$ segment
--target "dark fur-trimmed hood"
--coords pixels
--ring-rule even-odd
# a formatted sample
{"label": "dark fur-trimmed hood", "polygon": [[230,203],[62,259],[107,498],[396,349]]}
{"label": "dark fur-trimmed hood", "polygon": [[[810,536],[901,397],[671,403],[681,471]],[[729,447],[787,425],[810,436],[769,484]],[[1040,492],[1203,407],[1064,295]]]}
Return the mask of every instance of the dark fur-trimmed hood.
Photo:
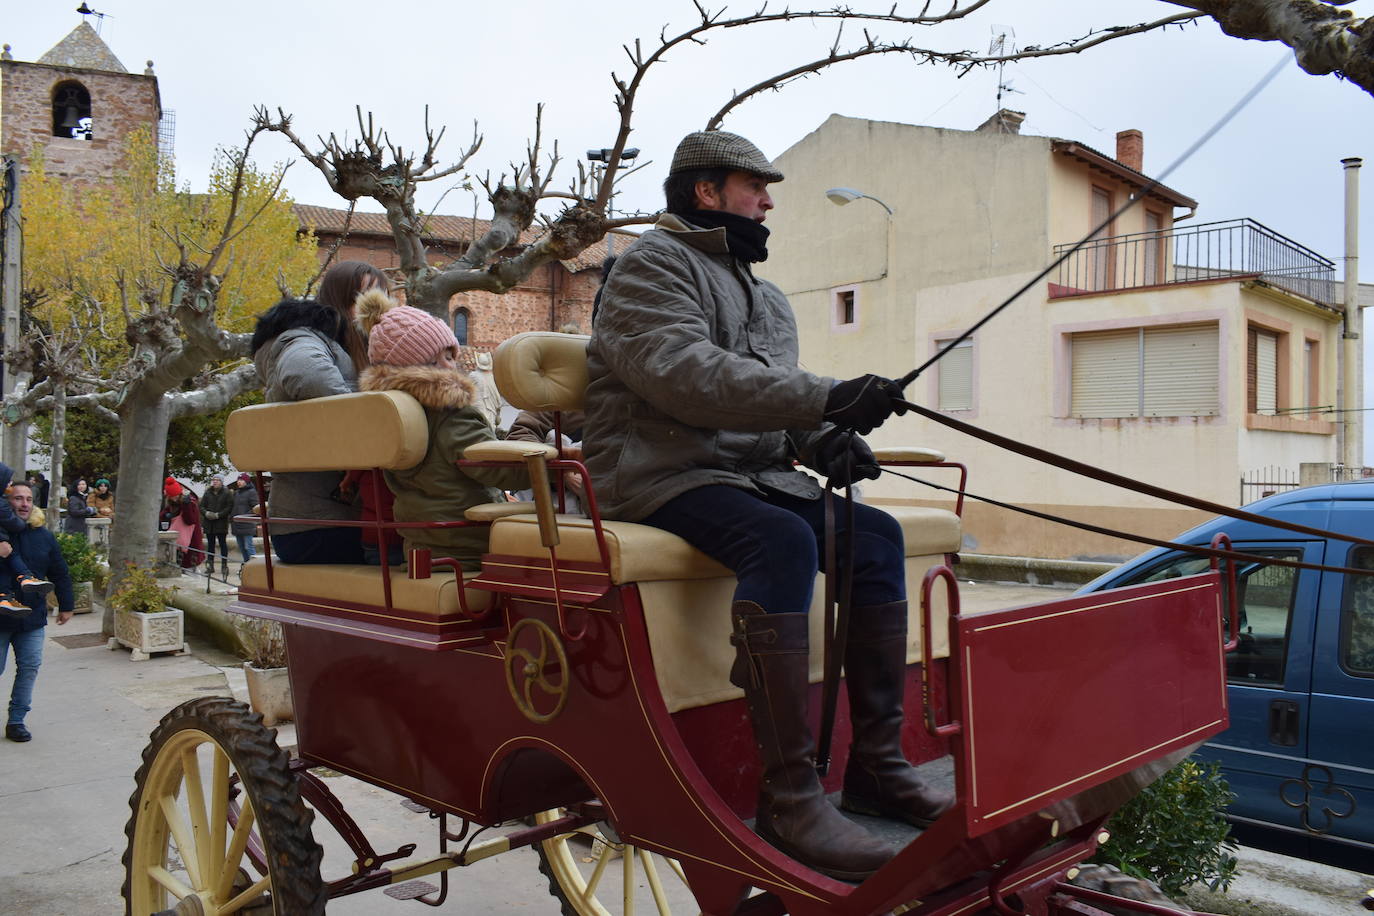
{"label": "dark fur-trimmed hood", "polygon": [[475,382],[461,369],[447,369],[431,366],[392,366],[380,364],[365,369],[359,380],[359,389],[364,391],[401,390],[416,398],[423,407],[437,409],[458,409],[471,406],[476,402],[477,390]]}
{"label": "dark fur-trimmed hood", "polygon": [[266,343],[289,330],[303,328],[319,331],[327,338],[343,343],[343,323],[338,312],[313,300],[284,299],[258,317],[251,343],[251,349],[254,354]]}

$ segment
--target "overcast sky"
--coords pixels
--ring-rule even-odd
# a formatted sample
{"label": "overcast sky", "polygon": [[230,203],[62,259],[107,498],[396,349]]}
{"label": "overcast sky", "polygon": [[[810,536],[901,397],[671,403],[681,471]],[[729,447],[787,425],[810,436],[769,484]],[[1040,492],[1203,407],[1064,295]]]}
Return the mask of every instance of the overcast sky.
{"label": "overcast sky", "polygon": [[[434,124],[449,126],[442,152],[458,153],[470,139],[474,118],[486,140],[470,167],[496,175],[522,156],[538,102],[545,102],[544,137],[558,139],[564,160],[553,186],[566,187],[586,149],[611,144],[618,124],[609,73],[629,71],[621,45],[639,38],[648,51],[662,28],[675,35],[697,19],[689,0],[602,4],[554,0],[354,2],[100,0],[102,38],[132,73],[153,59],[164,107],[176,112],[178,177],[201,188],[216,145],[240,143],[255,103],[286,109],[302,137],[356,131],[354,105],[374,113],[397,143],[422,146],[424,106]],[[1361,156],[1374,166],[1374,98],[1348,83],[1302,73],[1279,44],[1236,40],[1205,24],[1113,41],[1084,53],[1008,65],[1003,79],[1013,87],[1002,106],[1026,112],[1022,133],[1070,138],[1113,154],[1117,130],[1143,130],[1147,174],[1161,173],[1283,56],[1290,64],[1233,122],[1168,178],[1167,184],[1201,202],[1197,222],[1250,217],[1342,264],[1343,157]],[[972,130],[997,108],[997,72],[975,71],[958,80],[947,68],[916,65],[894,57],[849,63],[745,104],[724,124],[775,156],[834,114]],[[625,183],[616,209],[658,209],[660,184],[677,139],[703,124],[736,90],[826,52],[834,38],[834,24],[792,24],[731,31],[702,47],[683,47],[650,74],[640,95],[631,142],[653,163]],[[916,31],[916,45],[985,51],[997,33],[1018,46],[1045,46],[1095,29],[1157,19],[1180,10],[1160,0],[998,0],[960,24]],[[9,0],[0,33],[17,60],[36,60],[81,21],[76,0]],[[298,202],[344,207],[307,163],[294,164],[287,185]],[[1364,281],[1374,277],[1374,168],[1365,168],[1362,183]],[[432,206],[446,190],[439,212],[471,214],[474,198],[449,180],[421,194],[421,206]],[[259,161],[287,160],[295,152],[279,137],[260,144]],[[1348,4],[1357,15],[1374,14],[1374,0]],[[736,16],[754,7],[740,3],[729,8]],[[862,174],[843,183],[862,188]]]}

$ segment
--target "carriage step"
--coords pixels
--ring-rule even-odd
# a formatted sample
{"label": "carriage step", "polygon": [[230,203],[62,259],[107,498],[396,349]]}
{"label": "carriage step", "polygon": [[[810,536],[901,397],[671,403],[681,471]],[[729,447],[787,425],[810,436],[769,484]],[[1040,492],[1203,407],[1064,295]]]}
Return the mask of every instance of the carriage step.
{"label": "carriage step", "polygon": [[409,900],[439,892],[440,888],[425,881],[419,880],[414,880],[386,888],[384,894],[397,900]]}
{"label": "carriage step", "polygon": [[406,799],[401,801],[401,806],[415,813],[422,814],[427,814],[431,813],[429,808],[411,799]]}

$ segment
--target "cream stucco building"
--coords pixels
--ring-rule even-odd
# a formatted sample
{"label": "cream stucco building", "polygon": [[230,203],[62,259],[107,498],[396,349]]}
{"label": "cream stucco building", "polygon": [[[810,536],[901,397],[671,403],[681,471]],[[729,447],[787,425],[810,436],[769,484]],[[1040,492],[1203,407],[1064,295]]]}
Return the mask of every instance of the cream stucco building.
{"label": "cream stucco building", "polygon": [[[1229,505],[1239,503],[1241,477],[1255,469],[1337,461],[1335,396],[1340,323],[1332,262],[1252,221],[1201,222],[1196,201],[1170,188],[1159,186],[910,387],[908,397],[983,427],[1126,475]],[[1138,131],[1122,131],[1113,157],[1071,141],[1017,134],[1017,113],[1001,112],[976,132],[867,121],[835,115],[775,160],[787,177],[775,190],[770,257],[759,271],[788,293],[799,319],[803,361],[813,372],[840,377],[870,372],[897,377],[925,360],[1042,270],[1064,247],[1081,239],[1150,181],[1140,170],[1143,139]],[[971,492],[1105,526],[1167,538],[1204,516],[1030,462],[922,420],[895,418],[870,438],[878,444],[928,444],[969,466]],[[966,508],[967,551],[1049,557],[1125,557],[1141,547],[973,503]],[[874,502],[941,502],[945,495],[886,476],[865,489]],[[837,209],[825,193],[837,185],[872,196]],[[933,471],[923,476],[951,485],[954,475]]]}

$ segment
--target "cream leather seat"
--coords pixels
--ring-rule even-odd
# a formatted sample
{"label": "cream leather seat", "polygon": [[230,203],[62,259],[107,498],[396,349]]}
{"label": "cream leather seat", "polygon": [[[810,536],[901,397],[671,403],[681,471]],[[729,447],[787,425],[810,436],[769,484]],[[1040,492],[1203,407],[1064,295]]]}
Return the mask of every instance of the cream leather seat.
{"label": "cream leather seat", "polygon": [[[729,571],[676,536],[651,526],[619,521],[602,522],[614,584],[638,584],[659,686],[670,712],[708,704],[743,695],[727,681],[734,654],[729,642],[729,614],[736,579]],[[582,410],[587,380],[585,348],[589,337],[533,331],[507,340],[495,351],[494,376],[502,395],[515,407],[528,411]],[[905,539],[908,589],[915,590],[926,570],[960,549],[961,531],[958,517],[945,510],[915,507],[883,507],[900,521]],[[492,527],[491,554],[547,558],[534,515],[520,514],[497,518]],[[559,515],[559,560],[600,562],[593,523],[587,518]],[[821,678],[823,581],[818,575],[811,616],[812,682]],[[920,660],[919,612],[913,599],[909,631],[908,661]],[[943,461],[940,453],[921,449],[905,449],[887,457],[929,462]],[[936,625],[935,656],[948,655],[945,627]]]}

